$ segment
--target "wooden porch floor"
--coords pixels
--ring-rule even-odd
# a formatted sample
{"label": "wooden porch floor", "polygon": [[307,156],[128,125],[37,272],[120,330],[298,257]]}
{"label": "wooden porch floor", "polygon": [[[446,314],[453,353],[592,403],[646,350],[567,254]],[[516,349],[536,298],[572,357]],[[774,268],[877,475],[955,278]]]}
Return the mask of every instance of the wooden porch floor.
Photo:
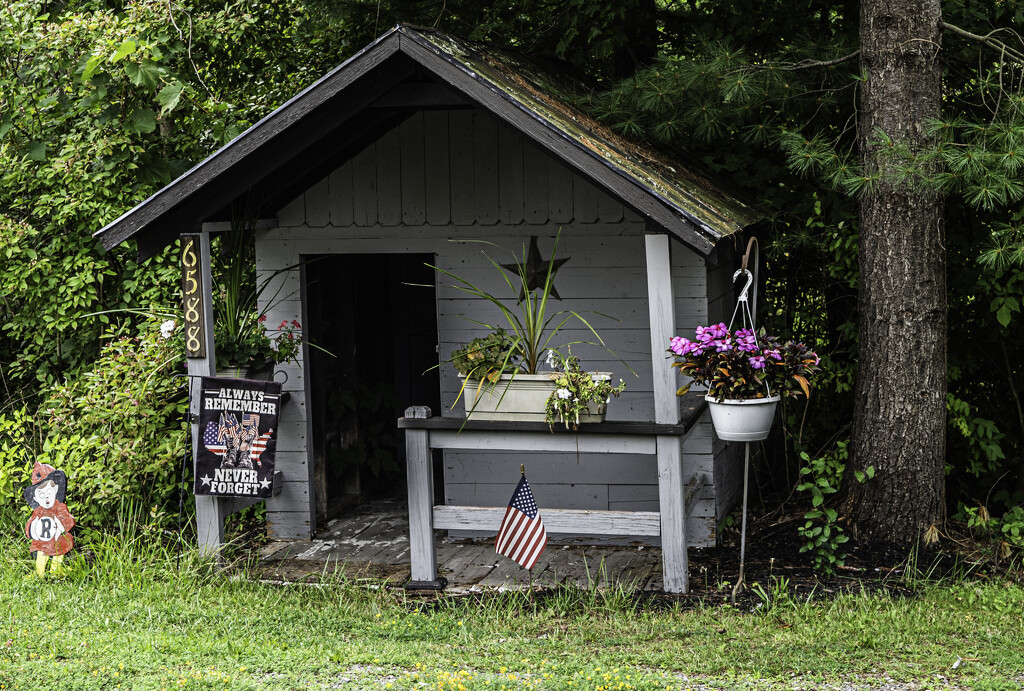
{"label": "wooden porch floor", "polygon": [[[660,590],[662,586],[661,548],[644,545],[617,546],[549,543],[531,573],[507,558],[495,553],[492,540],[451,542],[438,531],[435,535],[439,575],[447,579],[446,593],[459,593],[518,588],[572,584],[584,587],[617,585],[632,590]],[[410,580],[408,510],[404,501],[379,501],[366,504],[330,522],[310,541],[271,541],[261,551],[261,573],[265,579],[297,581],[323,574],[343,573],[347,578],[383,580],[398,586]]]}

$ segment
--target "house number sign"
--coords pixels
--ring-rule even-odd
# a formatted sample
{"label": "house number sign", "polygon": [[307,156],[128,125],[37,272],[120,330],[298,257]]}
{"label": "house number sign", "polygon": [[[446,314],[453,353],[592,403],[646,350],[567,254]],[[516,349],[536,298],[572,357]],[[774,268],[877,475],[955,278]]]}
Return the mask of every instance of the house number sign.
{"label": "house number sign", "polygon": [[205,344],[206,340],[202,293],[202,267],[199,258],[199,247],[200,235],[181,235],[181,263],[185,345],[187,358],[202,358],[206,356]]}

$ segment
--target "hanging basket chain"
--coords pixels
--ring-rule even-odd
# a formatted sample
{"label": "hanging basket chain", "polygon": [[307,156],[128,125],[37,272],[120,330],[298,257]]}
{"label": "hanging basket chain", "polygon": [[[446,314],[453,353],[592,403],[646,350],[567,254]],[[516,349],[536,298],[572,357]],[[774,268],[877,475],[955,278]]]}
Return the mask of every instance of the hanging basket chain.
{"label": "hanging basket chain", "polygon": [[[755,346],[760,349],[755,322],[756,308],[756,282],[759,263],[759,250],[756,239],[752,236],[748,242],[746,250],[741,263],[741,268],[734,272],[732,279],[733,284],[740,276],[745,276],[746,282],[741,290],[728,326],[728,330],[731,334],[738,313],[740,317],[740,327],[749,329],[753,336]],[[772,396],[771,388],[766,377],[764,384],[768,398]],[[748,268],[752,252],[754,259],[752,273]]]}

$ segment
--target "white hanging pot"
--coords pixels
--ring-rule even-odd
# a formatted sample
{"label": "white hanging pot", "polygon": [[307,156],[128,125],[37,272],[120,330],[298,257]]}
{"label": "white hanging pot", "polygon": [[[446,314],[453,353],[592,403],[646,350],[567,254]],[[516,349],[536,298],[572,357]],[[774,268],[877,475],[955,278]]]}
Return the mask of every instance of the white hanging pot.
{"label": "white hanging pot", "polygon": [[780,399],[779,394],[766,398],[754,399],[718,400],[712,396],[705,396],[705,400],[708,402],[713,424],[719,438],[726,441],[758,441],[766,439],[770,431],[774,417],[776,406]]}

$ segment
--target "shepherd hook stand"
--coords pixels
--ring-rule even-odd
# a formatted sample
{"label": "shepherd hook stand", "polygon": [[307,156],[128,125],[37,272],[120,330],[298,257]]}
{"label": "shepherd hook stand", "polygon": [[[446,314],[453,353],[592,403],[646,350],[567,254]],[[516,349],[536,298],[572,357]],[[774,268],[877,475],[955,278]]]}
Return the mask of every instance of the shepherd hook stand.
{"label": "shepherd hook stand", "polygon": [[[749,327],[754,334],[755,342],[757,337],[755,328],[756,308],[756,284],[759,256],[756,238],[751,237],[748,243],[742,262],[741,268],[733,274],[733,283],[738,278],[745,275],[746,282],[738,298],[729,326],[730,332],[738,310],[742,321],[745,326],[749,319]],[[731,594],[731,603],[735,604],[737,594],[744,586],[745,549],[747,522],[748,490],[750,450],[750,441],[744,443],[745,448],[744,459],[743,489],[739,570],[738,577]],[[753,249],[754,255],[754,268],[753,273],[746,268]],[[748,300],[748,293],[753,285],[754,287],[752,299]]]}

